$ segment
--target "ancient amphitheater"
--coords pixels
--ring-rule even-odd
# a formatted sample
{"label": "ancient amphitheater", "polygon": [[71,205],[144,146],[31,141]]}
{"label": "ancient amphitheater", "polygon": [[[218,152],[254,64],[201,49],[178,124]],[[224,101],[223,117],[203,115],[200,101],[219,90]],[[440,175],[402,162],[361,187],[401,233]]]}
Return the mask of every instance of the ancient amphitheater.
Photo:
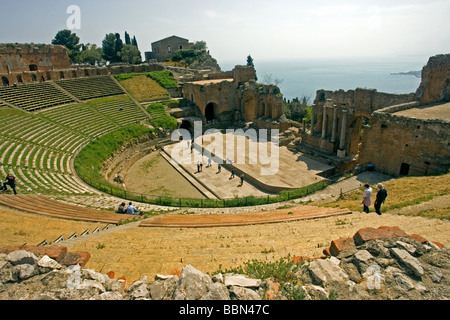
{"label": "ancient amphitheater", "polygon": [[[158,274],[167,274],[190,263],[205,272],[238,265],[251,259],[275,259],[288,254],[313,257],[321,256],[332,239],[348,236],[365,226],[400,226],[410,234],[417,233],[449,245],[449,227],[447,221],[391,214],[367,216],[353,210],[315,205],[326,199],[334,199],[343,193],[360,188],[363,182],[374,184],[391,180],[400,174],[424,174],[424,162],[429,174],[446,173],[450,165],[448,104],[449,98],[449,56],[444,56],[446,60],[435,73],[432,63],[426,68],[418,102],[412,94],[403,97],[377,96],[377,92],[318,92],[316,120],[311,128],[287,121],[283,116],[282,101],[272,87],[257,87],[250,71],[244,66],[223,74],[203,74],[170,69],[178,83],[178,88],[164,88],[168,94],[162,100],[164,113],[148,107],[156,99],[137,98],[118,75],[165,72],[163,65],[121,66],[103,69],[89,68],[72,68],[25,71],[5,70],[0,89],[0,177],[12,173],[17,179],[17,196],[8,191],[0,194],[0,211],[2,230],[0,246],[68,246],[70,251],[89,252],[90,258],[86,266],[104,273],[114,270],[116,275],[136,280],[145,275],[151,278]],[[280,148],[281,161],[278,176],[261,177],[257,172],[262,163],[237,165],[234,158],[219,171],[216,164],[206,167],[209,158],[200,156],[204,165],[200,173],[195,164],[183,165],[170,159],[173,129],[153,127],[159,120],[169,115],[174,116],[181,128],[190,128],[199,121],[207,127],[231,125],[236,129],[262,128],[281,131]],[[150,129],[144,136],[127,143],[107,158],[99,173],[104,181],[90,180],[76,169],[77,156],[84,148],[106,136],[132,124]],[[404,157],[393,153],[393,145],[386,148],[393,156],[385,162],[380,147],[367,143],[383,133],[386,137],[394,136],[399,145],[411,145]],[[366,148],[358,151],[354,129],[362,115],[374,120],[362,142]],[[113,213],[122,201],[133,201],[145,215],[135,216]],[[431,104],[433,114],[422,119],[413,113]],[[148,192],[142,181],[160,183],[158,191]],[[207,145],[198,142],[192,152],[203,153]],[[408,132],[413,127],[420,131],[410,143]],[[155,157],[135,168],[136,163],[149,155]],[[366,165],[370,161],[383,172],[373,171]],[[245,183],[239,186],[239,177],[244,172]],[[412,119],[402,123],[397,116]],[[230,171],[235,170],[236,178],[231,180]],[[173,182],[166,185],[165,174]],[[368,152],[380,155],[370,159]],[[394,99],[400,107],[391,107]],[[435,114],[447,116],[435,120]]]}

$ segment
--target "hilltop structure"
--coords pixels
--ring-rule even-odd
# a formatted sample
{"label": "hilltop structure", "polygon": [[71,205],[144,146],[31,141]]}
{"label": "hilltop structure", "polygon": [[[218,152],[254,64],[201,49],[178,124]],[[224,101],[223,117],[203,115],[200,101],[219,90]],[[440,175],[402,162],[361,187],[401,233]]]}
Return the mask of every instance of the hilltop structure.
{"label": "hilltop structure", "polygon": [[182,38],[174,35],[157,41],[151,44],[152,48],[152,52],[145,52],[146,61],[151,61],[149,60],[155,59],[159,62],[163,62],[169,60],[173,55],[176,51],[181,50],[190,49],[193,45],[193,43],[190,43],[188,39]]}

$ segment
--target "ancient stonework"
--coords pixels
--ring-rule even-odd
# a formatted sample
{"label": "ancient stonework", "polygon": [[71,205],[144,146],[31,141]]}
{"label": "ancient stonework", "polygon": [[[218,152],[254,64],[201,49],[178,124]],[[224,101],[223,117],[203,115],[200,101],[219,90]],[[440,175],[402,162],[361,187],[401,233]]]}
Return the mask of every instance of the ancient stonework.
{"label": "ancient stonework", "polygon": [[364,89],[331,91],[319,90],[312,107],[311,128],[309,132],[305,129],[295,144],[296,149],[321,157],[325,161],[333,163],[340,172],[348,170],[357,165],[373,165],[377,170],[394,176],[438,174],[447,172],[450,167],[450,140],[449,136],[450,122],[449,108],[450,94],[450,55],[439,55],[431,58],[422,71],[422,82],[416,93],[404,94],[396,94],[380,93],[373,89]]}
{"label": "ancient stonework", "polygon": [[450,101],[450,54],[445,55],[437,55],[430,58],[427,64],[422,71],[422,82],[415,95],[422,105],[435,102]]}
{"label": "ancient stonework", "polygon": [[290,126],[286,120],[282,117],[284,114],[284,102],[280,91],[278,87],[271,85],[265,85],[257,84],[255,80],[256,77],[255,68],[246,66],[237,66],[231,72],[227,72],[204,75],[202,80],[191,81],[183,83],[183,95],[185,99],[191,101],[197,106],[198,112],[198,116],[205,122],[251,122],[257,127],[261,128],[286,130]]}
{"label": "ancient stonework", "polygon": [[181,270],[176,269],[169,275],[156,275],[153,282],[145,277],[133,282],[121,277],[116,279],[114,270],[104,274],[85,268],[74,260],[69,264],[65,263],[65,257],[72,254],[66,248],[54,246],[40,248],[36,247],[12,247],[0,248],[0,300],[192,300],[321,300],[328,299],[351,300],[390,300],[394,299],[435,300],[450,298],[450,266],[449,262],[450,252],[448,248],[417,235],[409,235],[397,227],[362,228],[351,238],[335,240],[330,247],[332,255],[317,258],[293,257],[294,263],[289,272],[292,280],[284,281],[273,278],[259,279],[247,275],[230,273],[210,275],[202,272],[191,265],[187,265]]}

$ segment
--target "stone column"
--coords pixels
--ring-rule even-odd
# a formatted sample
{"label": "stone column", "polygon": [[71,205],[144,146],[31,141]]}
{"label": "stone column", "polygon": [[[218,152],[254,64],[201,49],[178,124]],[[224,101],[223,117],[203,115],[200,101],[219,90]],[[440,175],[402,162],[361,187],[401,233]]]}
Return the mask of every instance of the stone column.
{"label": "stone column", "polygon": [[346,156],[345,147],[346,130],[347,122],[347,117],[348,111],[346,110],[342,110],[342,118],[341,133],[339,150],[337,152],[337,156],[342,158]]}
{"label": "stone column", "polygon": [[331,141],[333,144],[336,140],[337,122],[337,106],[335,105],[333,105],[333,119],[332,136]]}
{"label": "stone column", "polygon": [[311,127],[310,134],[312,135],[314,134],[315,118],[314,114],[315,108],[316,107],[314,103],[311,107]]}
{"label": "stone column", "polygon": [[327,119],[327,113],[326,115],[327,108],[325,104],[323,107],[323,116],[322,121],[323,119],[322,128],[322,139],[325,139],[326,135]]}

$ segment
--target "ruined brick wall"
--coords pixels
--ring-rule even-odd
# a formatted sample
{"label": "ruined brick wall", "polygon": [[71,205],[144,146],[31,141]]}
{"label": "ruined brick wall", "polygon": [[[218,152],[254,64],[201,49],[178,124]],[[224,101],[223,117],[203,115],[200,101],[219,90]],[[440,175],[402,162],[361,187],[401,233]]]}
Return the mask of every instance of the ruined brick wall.
{"label": "ruined brick wall", "polygon": [[427,64],[422,71],[422,81],[416,93],[416,97],[422,104],[426,104],[435,102],[450,101],[450,53],[445,55],[437,55],[430,58]]}
{"label": "ruined brick wall", "polygon": [[10,73],[30,71],[50,71],[70,68],[71,64],[66,50],[63,46],[47,45],[32,45],[8,44],[6,45],[0,45],[0,73],[5,74]]}
{"label": "ruined brick wall", "polygon": [[265,85],[257,84],[255,80],[256,74],[254,67],[241,66],[237,66],[231,72],[214,73],[211,78],[207,77],[201,80],[215,80],[210,82],[188,82],[183,84],[183,94],[184,98],[193,102],[197,105],[199,112],[198,117],[206,118],[207,109],[209,105],[214,105],[214,118],[220,121],[239,121],[254,122],[257,126],[267,128],[280,128],[280,119],[284,114],[284,102],[279,90],[276,86]]}
{"label": "ruined brick wall", "polygon": [[450,122],[438,119],[429,119],[427,120],[395,115],[395,112],[418,106],[418,102],[389,107],[378,111],[373,114],[371,127],[365,129],[363,139],[363,148],[361,152],[361,163],[370,162],[374,164],[377,170],[396,176],[400,175],[402,170],[406,166],[407,174],[412,175],[422,175],[442,173],[446,173],[450,166]]}

